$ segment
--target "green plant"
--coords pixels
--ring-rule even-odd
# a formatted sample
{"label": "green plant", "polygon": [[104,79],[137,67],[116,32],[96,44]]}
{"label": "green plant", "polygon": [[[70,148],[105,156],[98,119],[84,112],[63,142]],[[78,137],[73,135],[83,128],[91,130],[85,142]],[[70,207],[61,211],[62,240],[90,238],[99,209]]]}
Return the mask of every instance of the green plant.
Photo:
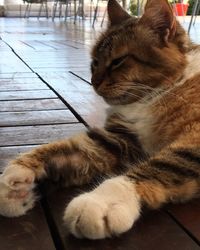
{"label": "green plant", "polygon": [[135,0],[130,0],[129,8],[130,14],[135,16],[136,14],[137,16],[137,5]]}
{"label": "green plant", "polygon": [[189,4],[187,15],[191,15],[192,14],[193,6],[194,6],[195,0],[189,0],[188,4]]}
{"label": "green plant", "polygon": [[176,1],[172,0],[169,0],[169,2],[173,4],[174,3],[181,3],[183,1],[179,0],[174,0]]}
{"label": "green plant", "polygon": [[187,3],[189,1],[177,0],[168,0],[171,4],[176,3]]}

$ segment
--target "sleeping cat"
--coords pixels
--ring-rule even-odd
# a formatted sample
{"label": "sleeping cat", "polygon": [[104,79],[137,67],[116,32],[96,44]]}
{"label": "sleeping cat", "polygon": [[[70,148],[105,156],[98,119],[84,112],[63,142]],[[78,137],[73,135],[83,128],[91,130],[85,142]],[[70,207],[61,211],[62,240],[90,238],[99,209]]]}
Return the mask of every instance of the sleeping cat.
{"label": "sleeping cat", "polygon": [[91,192],[82,194],[71,201],[64,213],[64,221],[70,232],[76,236],[97,239],[120,234],[130,229],[139,217],[143,205],[156,209],[168,202],[186,201],[198,195],[200,187],[200,68],[200,48],[196,45],[192,44],[182,27],[175,19],[167,0],[148,0],[145,9],[144,15],[140,18],[130,17],[115,0],[109,0],[108,7],[109,24],[107,29],[100,37],[92,51],[92,83],[96,92],[103,97],[110,107],[104,128],[91,128],[86,132],[71,138],[41,146],[30,152],[21,155],[10,163],[1,176],[0,203],[0,214],[7,216],[18,216],[23,214],[34,205],[34,182],[46,178],[61,180],[66,185],[79,185],[91,182],[95,177],[107,175],[114,177],[106,180]]}

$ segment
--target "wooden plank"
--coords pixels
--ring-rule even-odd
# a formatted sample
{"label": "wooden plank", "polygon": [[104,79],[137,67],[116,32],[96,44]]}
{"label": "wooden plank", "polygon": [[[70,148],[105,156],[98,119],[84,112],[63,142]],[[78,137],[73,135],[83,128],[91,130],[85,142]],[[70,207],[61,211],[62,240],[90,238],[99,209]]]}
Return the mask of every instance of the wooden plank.
{"label": "wooden plank", "polygon": [[72,66],[68,66],[68,68],[65,64],[59,67],[59,66],[52,65],[54,66],[50,67],[48,65],[44,67],[33,67],[34,71],[35,71],[39,74],[43,73],[43,72],[48,74],[49,72],[53,72],[58,75],[61,73],[67,73],[74,70],[78,68],[79,69],[84,71],[87,67],[84,63],[82,65],[76,66],[74,64],[73,68]]}
{"label": "wooden plank", "polygon": [[91,83],[91,73],[89,69],[87,69],[83,71],[75,70],[73,70],[72,73],[83,79],[89,83]]}
{"label": "wooden plank", "polygon": [[[28,58],[27,61],[27,63],[33,68],[46,67],[50,67],[52,68],[53,66],[58,68],[58,67],[62,66],[62,67],[66,66],[67,68],[69,67],[73,67],[77,66],[78,68],[81,67],[85,66],[85,67],[87,70],[90,65],[89,60],[89,58],[82,56],[84,57],[80,58],[80,55],[74,56],[75,55],[68,53],[70,54],[66,54],[66,56],[60,56],[60,58],[57,57],[57,55],[50,57],[49,55],[48,62],[41,58],[42,59],[36,58],[29,62]],[[77,62],[77,61],[79,61],[78,65]],[[73,57],[69,59],[69,57]]]}
{"label": "wooden plank", "polygon": [[38,77],[34,74],[36,73],[28,72],[21,72],[7,73],[2,71],[1,73],[0,71],[0,79],[17,79],[22,78],[20,79],[25,78],[35,78],[33,77],[37,78]]}
{"label": "wooden plank", "polygon": [[192,235],[193,235],[194,238],[196,238],[200,245],[200,199],[196,199],[184,204],[172,205],[167,208],[168,212]]}
{"label": "wooden plank", "polygon": [[52,40],[50,41],[52,45],[53,44],[55,46],[57,46],[57,49],[65,49],[70,47],[71,48],[79,49],[82,48],[88,48],[88,46],[87,46],[83,43],[67,39],[65,40]]}
{"label": "wooden plank", "polygon": [[60,75],[60,73],[67,73],[72,71],[78,68],[79,69],[84,71],[87,67],[83,64],[84,65],[75,66],[75,64],[72,68],[72,66],[68,66],[68,68],[65,64],[59,67],[59,66],[52,65],[54,66],[51,67],[47,66],[48,67],[33,67],[34,71],[35,71],[39,74],[45,73],[48,74],[49,72],[53,72],[58,75]]}
{"label": "wooden plank", "polygon": [[57,48],[55,48],[52,46],[51,46],[47,43],[37,40],[27,40],[22,42],[27,45],[28,45],[28,46],[33,48],[35,50],[42,51],[49,50],[47,51],[51,50],[55,50]]}
{"label": "wooden plank", "polygon": [[[34,52],[29,56],[28,56],[22,52],[20,52],[20,55],[27,64],[38,73],[40,69],[40,73],[43,69],[49,68],[49,72],[56,72],[60,69],[61,67],[63,72],[64,68],[69,69],[71,68],[75,70],[77,67],[81,70],[88,69],[90,68],[90,59],[88,51],[87,53],[83,50],[78,51],[78,52],[79,53],[68,50],[59,50],[57,51],[49,51],[45,52],[43,51],[39,53],[38,52]],[[48,58],[48,61],[45,59]]]}
{"label": "wooden plank", "polygon": [[[6,101],[0,102],[0,112],[6,112],[19,111],[38,110],[55,110],[66,109],[66,106],[58,99],[41,99],[37,100],[30,100]],[[1,113],[0,115],[1,117]]]}
{"label": "wooden plank", "polygon": [[106,109],[108,106],[103,100],[103,99],[96,94],[92,87],[84,81],[81,80],[77,77],[69,73],[58,75],[52,73],[50,74],[44,74],[43,72],[42,77],[63,97],[90,126],[103,126],[105,120],[106,114]]}
{"label": "wooden plank", "polygon": [[6,51],[4,50],[8,51],[12,51],[11,50],[8,45],[1,40],[0,41],[0,45],[1,51]]}
{"label": "wooden plank", "polygon": [[4,101],[11,100],[21,100],[26,99],[24,100],[33,99],[47,99],[54,98],[58,97],[52,92],[54,91],[48,90],[35,90],[30,91],[16,91],[0,92],[0,101],[6,100]]}
{"label": "wooden plank", "polygon": [[[70,60],[67,58],[60,58],[60,61],[55,60],[50,58],[48,62],[40,60],[41,61],[30,62],[32,68],[50,68],[54,67],[57,68],[62,67],[71,68],[69,67],[75,68],[73,67],[81,68],[85,67],[87,69],[89,68],[90,64],[83,59],[79,59],[78,57],[76,58],[71,58]],[[79,64],[77,64],[77,60],[79,60]]]}
{"label": "wooden plank", "polygon": [[15,158],[18,154],[23,153],[32,149],[38,145],[33,145],[35,146],[20,146],[4,147],[0,147],[0,172],[2,172],[4,168],[5,168],[9,161]]}
{"label": "wooden plank", "polygon": [[73,123],[77,123],[78,121],[74,115],[68,110],[50,110],[46,111],[32,111],[4,112],[0,113],[0,127],[10,126],[31,125],[43,125],[54,124]]}
{"label": "wooden plank", "polygon": [[[14,159],[18,154],[23,153],[27,151],[29,151],[38,146],[40,145],[38,144],[39,145],[34,145],[16,146],[8,146],[0,147],[0,171],[1,173],[10,160]],[[75,124],[74,128],[68,125],[67,128],[67,137],[68,137],[77,133],[79,133],[84,130],[85,130],[85,127],[83,125],[79,124]],[[57,132],[57,137],[54,139],[58,139],[58,136],[61,140],[62,139],[66,137],[66,134],[62,135],[64,136],[58,135],[63,132],[60,131],[63,130],[64,126],[60,126],[60,129],[57,129],[57,131],[53,131],[52,126],[45,126],[46,128],[46,130],[51,130],[50,132],[54,132],[56,134]],[[47,143],[51,140],[49,139],[55,140],[51,138],[46,138],[45,137],[44,135],[44,140],[46,139],[46,144]],[[34,130],[30,129],[29,131],[31,130],[34,134]],[[19,141],[15,141],[16,145],[18,142]],[[1,128],[0,130],[0,135],[1,133]],[[26,129],[25,133],[27,131]],[[40,130],[42,129],[41,127]],[[55,130],[55,126],[54,129]]]}
{"label": "wooden plank", "polygon": [[76,44],[70,41],[62,41],[56,40],[52,40],[51,39],[50,44],[56,48],[57,50],[72,49],[77,49],[79,48],[79,44]]}
{"label": "wooden plank", "polygon": [[[47,45],[57,50],[63,50],[65,48],[66,50],[66,46],[63,46],[63,44],[52,42],[54,41],[38,41],[40,42],[47,46]],[[68,48],[73,49],[78,49],[78,48],[74,43],[72,44],[71,45],[69,41],[69,44],[66,44]]]}
{"label": "wooden plank", "polygon": [[0,216],[0,240],[1,244],[0,248],[3,250],[34,250],[38,249],[43,250],[56,250],[48,227],[44,213],[40,204],[38,203],[36,207],[30,211],[26,215],[16,218],[7,218]]}
{"label": "wooden plank", "polygon": [[[81,62],[85,60],[85,62],[89,63],[90,61],[90,56],[88,52],[84,49],[64,49],[66,50],[43,51],[39,51],[41,52],[35,51],[31,52],[31,54],[26,54],[28,53],[24,51],[20,51],[18,52],[21,57],[32,66],[31,62],[35,64],[37,62],[45,62],[45,59],[48,58],[49,63],[54,61],[58,63],[63,60],[68,61],[68,62],[72,60],[73,63],[76,59],[77,62],[78,58]],[[68,56],[71,56],[70,60]]]}
{"label": "wooden plank", "polygon": [[85,129],[84,125],[78,123],[76,124],[64,124],[36,126],[14,127],[4,127],[0,128],[0,146],[6,146],[27,145],[44,144],[55,140],[62,139],[66,138],[72,135],[85,130]]}
{"label": "wooden plank", "polygon": [[9,41],[9,45],[13,48],[15,48],[15,50],[22,50],[20,49],[28,51],[27,50],[30,52],[34,50],[34,48],[25,43],[21,41],[15,41],[13,42]]}
{"label": "wooden plank", "polygon": [[1,51],[1,63],[0,74],[1,72],[6,73],[25,72],[31,72],[31,71],[16,55],[11,51]]}
{"label": "wooden plank", "polygon": [[39,90],[50,89],[47,86],[47,85],[42,82],[38,83],[32,83],[30,78],[30,82],[29,84],[25,83],[26,84],[20,83],[15,83],[11,81],[1,81],[0,84],[0,91],[15,91],[22,90],[20,91],[25,90]]}
{"label": "wooden plank", "polygon": [[[28,75],[24,75],[21,77],[14,77],[16,76],[9,78],[9,74],[7,78],[1,78],[1,76],[4,76],[4,74],[1,74],[0,77],[1,79],[0,80],[1,85],[8,85],[6,86],[10,87],[14,84],[22,84],[22,85],[26,84],[30,85],[28,84],[41,84],[41,83],[45,85],[43,86],[47,86],[40,80],[38,76],[34,75],[34,76],[31,74],[30,78],[28,73]],[[6,76],[8,75],[6,74],[5,74]]]}
{"label": "wooden plank", "polygon": [[[98,241],[80,240],[76,239],[72,236],[66,235],[66,231],[62,220],[64,211],[66,206],[72,198],[73,196],[83,192],[85,189],[74,189],[70,188],[56,191],[51,191],[47,194],[46,201],[48,208],[48,210],[52,217],[54,221],[56,229],[61,237],[61,241],[64,249],[69,250],[73,250],[77,249],[81,250],[90,249],[100,250],[105,249],[109,250],[113,249],[126,250],[156,250],[154,249],[170,250],[174,249],[179,250],[195,250],[199,249],[199,246],[176,224],[168,215],[161,211],[152,211],[146,212],[142,214],[142,218],[137,221],[132,229],[128,232],[120,236],[110,239],[102,240]],[[52,190],[48,186],[48,190]]]}

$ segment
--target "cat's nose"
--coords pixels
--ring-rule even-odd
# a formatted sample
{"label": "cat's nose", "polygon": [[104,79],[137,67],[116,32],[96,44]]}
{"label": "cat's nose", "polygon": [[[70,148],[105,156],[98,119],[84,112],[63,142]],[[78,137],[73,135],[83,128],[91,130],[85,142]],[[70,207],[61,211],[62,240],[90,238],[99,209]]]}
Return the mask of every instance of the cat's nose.
{"label": "cat's nose", "polygon": [[100,75],[93,75],[91,79],[92,85],[96,88],[98,88],[101,84],[103,80],[103,77]]}
{"label": "cat's nose", "polygon": [[96,88],[98,88],[100,85],[102,81],[102,78],[100,77],[92,77],[91,81],[93,86]]}

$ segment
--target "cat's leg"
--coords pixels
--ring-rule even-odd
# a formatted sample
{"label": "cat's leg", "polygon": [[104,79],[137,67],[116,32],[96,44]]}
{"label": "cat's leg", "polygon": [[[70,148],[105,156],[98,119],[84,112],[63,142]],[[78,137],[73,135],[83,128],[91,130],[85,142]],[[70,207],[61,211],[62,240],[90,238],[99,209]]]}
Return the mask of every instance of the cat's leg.
{"label": "cat's leg", "polygon": [[25,212],[33,207],[36,199],[36,197],[33,192],[34,186],[35,175],[33,171],[31,169],[22,167],[17,165],[10,165],[6,169],[2,175],[0,175],[0,214],[6,216],[11,217],[25,214]]}
{"label": "cat's leg", "polygon": [[83,194],[73,199],[68,206],[65,211],[64,216],[64,222],[68,229],[70,233],[74,235],[79,238],[100,239],[113,236],[118,235],[130,229],[139,216],[141,207],[141,199],[137,192],[133,183],[127,178],[123,176],[119,176],[105,181],[101,184],[94,190],[90,192]]}
{"label": "cat's leg", "polygon": [[64,216],[65,223],[71,233],[78,237],[84,237],[92,239],[98,239],[120,234],[130,229],[134,223],[139,218],[141,208],[144,204],[151,208],[155,209],[168,202],[175,202],[188,200],[195,196],[199,190],[200,184],[200,170],[199,166],[200,160],[200,150],[195,150],[191,148],[173,148],[165,151],[159,155],[140,165],[129,170],[125,175],[113,178],[105,181],[101,185],[91,192],[83,194],[72,200],[66,209]]}
{"label": "cat's leg", "polygon": [[98,129],[94,130],[91,130],[86,133],[81,134],[65,140],[56,142],[41,146],[27,153],[21,155],[11,162],[0,177],[0,214],[8,216],[17,216],[25,213],[30,208],[33,206],[35,198],[33,192],[34,182],[45,177],[53,179],[55,181],[63,182],[64,185],[79,185],[90,182],[93,178],[103,174],[116,174],[121,171],[122,164],[130,154],[130,150],[135,151],[135,155],[140,154],[136,147],[132,146],[127,150],[130,138],[125,135],[123,136],[103,130]]}

